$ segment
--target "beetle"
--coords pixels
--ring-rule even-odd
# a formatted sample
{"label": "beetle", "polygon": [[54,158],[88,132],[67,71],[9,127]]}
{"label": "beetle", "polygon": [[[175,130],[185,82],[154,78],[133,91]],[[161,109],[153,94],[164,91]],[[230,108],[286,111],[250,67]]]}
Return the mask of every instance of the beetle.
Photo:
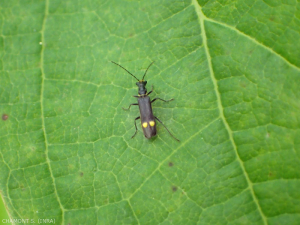
{"label": "beetle", "polygon": [[152,103],[157,100],[162,100],[160,101],[168,102],[173,100],[175,99],[166,100],[159,98],[155,98],[151,101],[149,96],[153,91],[153,84],[151,91],[147,92],[146,86],[148,82],[144,80],[145,77],[147,72],[150,67],[154,62],[151,63],[146,70],[142,79],[140,80],[130,72],[126,69],[117,63],[112,61],[110,61],[123,69],[138,81],[136,84],[138,87],[138,95],[133,97],[137,98],[138,102],[138,103],[131,103],[127,109],[123,108],[123,110],[129,110],[131,106],[135,105],[139,105],[140,116],[136,117],[134,121],[135,121],[135,127],[136,129],[134,135],[130,138],[132,138],[136,135],[137,131],[137,127],[136,122],[139,119],[141,119],[141,125],[143,130],[144,136],[148,139],[153,138],[151,137],[156,136],[157,132],[156,128],[156,124],[155,120],[159,121],[165,128],[168,132],[175,140],[180,141],[176,138],[172,134],[164,124],[157,117],[153,115],[152,107]]}

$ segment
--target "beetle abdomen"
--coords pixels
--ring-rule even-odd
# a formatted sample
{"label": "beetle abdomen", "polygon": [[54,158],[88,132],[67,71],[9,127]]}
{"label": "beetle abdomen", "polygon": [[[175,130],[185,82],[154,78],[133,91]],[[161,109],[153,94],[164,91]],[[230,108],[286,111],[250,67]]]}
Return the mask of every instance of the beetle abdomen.
{"label": "beetle abdomen", "polygon": [[151,102],[149,96],[143,96],[139,98],[138,97],[138,101],[140,112],[141,123],[144,134],[144,135],[146,138],[150,138],[156,135],[156,124],[154,116],[152,110]]}

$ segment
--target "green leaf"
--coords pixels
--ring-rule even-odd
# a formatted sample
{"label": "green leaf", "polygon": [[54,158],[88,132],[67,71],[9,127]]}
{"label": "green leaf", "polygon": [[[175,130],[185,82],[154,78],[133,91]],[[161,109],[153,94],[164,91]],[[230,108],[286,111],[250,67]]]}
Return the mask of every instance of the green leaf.
{"label": "green leaf", "polygon": [[[281,224],[298,224],[300,219],[300,59],[300,6],[298,1],[260,0],[256,1],[232,0],[222,1],[208,0],[154,1],[130,0],[98,1],[90,0],[73,1],[68,0],[9,0],[0,3],[0,112],[2,116],[0,123],[0,190],[11,219],[32,219],[37,223],[39,219],[55,220],[56,224]],[[139,115],[138,108],[133,106],[130,111],[121,110],[137,100],[131,96],[138,94],[134,78],[109,61],[116,61],[140,78],[151,61],[156,61],[147,73],[148,89],[154,84],[154,92],[150,98],[176,99],[168,104],[157,100],[153,105],[154,113],[181,142],[175,141],[162,126],[158,123],[158,136],[150,140],[144,138],[140,127],[135,139],[130,139],[134,132],[134,118]]]}

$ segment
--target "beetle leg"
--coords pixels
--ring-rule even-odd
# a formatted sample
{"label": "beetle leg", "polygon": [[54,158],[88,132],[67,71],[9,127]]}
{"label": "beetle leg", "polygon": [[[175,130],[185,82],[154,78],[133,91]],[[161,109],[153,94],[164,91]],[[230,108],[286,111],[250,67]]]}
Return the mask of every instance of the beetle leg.
{"label": "beetle leg", "polygon": [[150,102],[152,103],[157,100],[162,100],[160,101],[168,102],[173,100],[175,99],[166,100],[159,98],[155,98]]}
{"label": "beetle leg", "polygon": [[136,129],[134,135],[130,138],[133,138],[136,134],[137,133],[137,129],[136,120],[140,119],[140,116],[139,116],[135,118],[135,127]]}
{"label": "beetle leg", "polygon": [[153,92],[153,84],[151,90],[149,93],[146,94],[149,95]]}
{"label": "beetle leg", "polygon": [[123,110],[129,110],[132,105],[138,105],[138,103],[134,103],[130,104],[128,108],[126,108],[122,107]]}
{"label": "beetle leg", "polygon": [[179,142],[180,140],[174,137],[170,131],[168,129],[162,122],[163,121],[160,121],[155,115],[154,118],[160,122],[165,128],[173,138]]}

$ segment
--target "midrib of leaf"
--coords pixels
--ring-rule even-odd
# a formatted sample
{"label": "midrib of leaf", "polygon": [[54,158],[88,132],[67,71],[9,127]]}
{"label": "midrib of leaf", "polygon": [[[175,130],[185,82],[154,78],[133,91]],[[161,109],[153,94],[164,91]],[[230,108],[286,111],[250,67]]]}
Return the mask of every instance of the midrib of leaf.
{"label": "midrib of leaf", "polygon": [[237,151],[237,148],[233,138],[233,133],[224,115],[223,108],[216,78],[215,77],[214,72],[212,66],[211,57],[209,52],[209,48],[208,48],[206,35],[204,21],[206,18],[202,11],[201,7],[200,6],[197,1],[198,0],[192,0],[192,5],[194,5],[196,13],[197,13],[201,29],[201,33],[203,41],[203,44],[205,51],[208,63],[209,68],[209,72],[213,83],[217,99],[218,108],[219,110],[220,116],[224,124],[229,136],[230,141],[232,144],[236,157],[245,176],[250,192],[255,203],[257,207],[259,213],[263,220],[264,224],[268,224],[265,216],[254,193],[253,186],[248,174],[247,173],[244,165]]}
{"label": "midrib of leaf", "polygon": [[44,66],[44,59],[45,39],[45,29],[48,12],[49,0],[45,0],[45,10],[44,17],[42,25],[41,36],[42,47],[41,52],[41,73],[42,77],[41,92],[40,101],[41,107],[41,111],[42,127],[44,135],[45,143],[45,155],[52,181],[53,181],[54,193],[55,191],[56,198],[59,204],[62,211],[62,224],[64,224],[64,209],[58,194],[55,183],[55,178],[54,178],[48,153],[48,141],[45,127],[44,108],[43,102],[45,77]]}

